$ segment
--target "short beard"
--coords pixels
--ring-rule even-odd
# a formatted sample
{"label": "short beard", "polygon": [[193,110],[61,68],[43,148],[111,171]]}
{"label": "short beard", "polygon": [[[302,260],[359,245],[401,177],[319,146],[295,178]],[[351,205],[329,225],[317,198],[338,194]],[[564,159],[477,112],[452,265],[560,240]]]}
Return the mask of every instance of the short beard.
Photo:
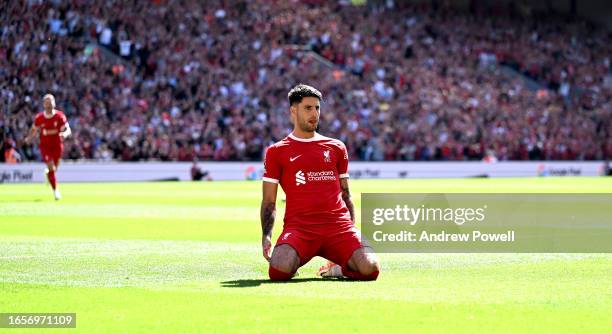
{"label": "short beard", "polygon": [[[317,127],[316,124],[314,127],[312,126],[308,123],[304,122],[300,122],[299,125],[300,125],[300,129],[305,132],[315,132]],[[318,126],[318,123],[317,124]]]}

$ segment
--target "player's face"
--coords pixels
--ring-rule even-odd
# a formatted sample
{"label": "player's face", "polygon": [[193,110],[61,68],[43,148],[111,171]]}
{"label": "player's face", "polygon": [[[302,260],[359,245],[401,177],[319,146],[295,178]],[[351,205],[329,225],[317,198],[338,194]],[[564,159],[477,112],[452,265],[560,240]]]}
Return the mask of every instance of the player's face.
{"label": "player's face", "polygon": [[314,97],[304,97],[300,103],[292,107],[292,115],[294,118],[295,123],[302,131],[307,132],[312,132],[316,131],[318,125],[320,113],[320,102],[318,98]]}
{"label": "player's face", "polygon": [[50,111],[54,108],[52,99],[50,98],[45,98],[43,101],[43,106],[46,111]]}

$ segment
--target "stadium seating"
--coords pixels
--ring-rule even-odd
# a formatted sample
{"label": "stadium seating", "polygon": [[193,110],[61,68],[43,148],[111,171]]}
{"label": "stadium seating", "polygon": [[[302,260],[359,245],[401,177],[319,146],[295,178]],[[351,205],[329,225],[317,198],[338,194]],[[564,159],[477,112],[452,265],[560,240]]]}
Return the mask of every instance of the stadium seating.
{"label": "stadium seating", "polygon": [[[324,93],[320,133],[344,140],[354,160],[481,160],[487,152],[500,160],[588,160],[609,158],[612,148],[612,85],[610,62],[612,43],[610,34],[583,21],[551,15],[543,18],[525,17],[509,10],[496,15],[408,5],[355,6],[330,1],[315,5],[280,1],[238,1],[229,6],[222,1],[169,1],[142,2],[10,1],[3,10],[0,31],[0,65],[2,110],[0,124],[6,133],[5,150],[16,148],[23,160],[40,160],[36,147],[22,142],[46,92],[55,93],[59,108],[67,113],[74,135],[65,144],[65,158],[131,161],[150,160],[174,161],[207,160],[261,160],[265,147],[286,135],[290,128],[286,93],[296,82],[310,83]],[[534,88],[524,83],[527,76],[538,85]]]}

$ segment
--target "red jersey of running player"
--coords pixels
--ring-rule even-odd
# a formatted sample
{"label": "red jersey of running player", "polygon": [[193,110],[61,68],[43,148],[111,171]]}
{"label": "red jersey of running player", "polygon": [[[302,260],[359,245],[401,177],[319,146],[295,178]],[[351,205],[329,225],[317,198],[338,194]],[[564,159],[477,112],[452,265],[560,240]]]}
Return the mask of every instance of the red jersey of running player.
{"label": "red jersey of running player", "polygon": [[349,210],[342,198],[340,178],[348,178],[348,156],[345,145],[341,141],[315,133],[315,137],[307,139],[299,138],[291,134],[268,148],[265,155],[263,182],[279,183],[287,196],[283,230],[275,245],[289,244],[296,250],[303,265],[314,256],[321,256],[344,266],[354,251],[362,246],[359,233],[351,219]]}
{"label": "red jersey of running player", "polygon": [[57,165],[63,153],[63,143],[60,134],[61,129],[68,122],[63,112],[56,110],[53,116],[47,117],[44,112],[40,112],[35,116],[34,125],[39,128],[40,140],[40,149],[42,158],[44,162],[52,162]]}

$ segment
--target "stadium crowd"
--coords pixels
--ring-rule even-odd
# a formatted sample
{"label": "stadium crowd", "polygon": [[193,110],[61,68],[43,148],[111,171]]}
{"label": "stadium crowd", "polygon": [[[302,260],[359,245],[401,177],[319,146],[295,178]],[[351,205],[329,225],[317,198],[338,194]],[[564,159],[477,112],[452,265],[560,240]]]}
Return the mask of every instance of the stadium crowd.
{"label": "stadium crowd", "polygon": [[[445,7],[413,6],[386,1],[377,6],[355,6],[342,2],[310,1],[101,1],[9,1],[0,15],[0,98],[2,102],[0,121],[6,160],[39,160],[37,148],[22,143],[45,93],[52,93],[69,119],[74,136],[66,141],[64,158],[134,161],[145,160],[179,161],[204,160],[261,160],[265,147],[288,134],[290,127],[286,93],[297,82],[312,84],[324,93],[320,133],[345,141],[352,160],[480,160],[487,152],[502,160],[527,160],[608,159],[612,151],[612,71],[610,67],[612,40],[610,33],[580,20],[551,15],[536,18],[509,8],[497,13],[476,11],[464,12]],[[516,75],[509,67],[525,75]]]}

